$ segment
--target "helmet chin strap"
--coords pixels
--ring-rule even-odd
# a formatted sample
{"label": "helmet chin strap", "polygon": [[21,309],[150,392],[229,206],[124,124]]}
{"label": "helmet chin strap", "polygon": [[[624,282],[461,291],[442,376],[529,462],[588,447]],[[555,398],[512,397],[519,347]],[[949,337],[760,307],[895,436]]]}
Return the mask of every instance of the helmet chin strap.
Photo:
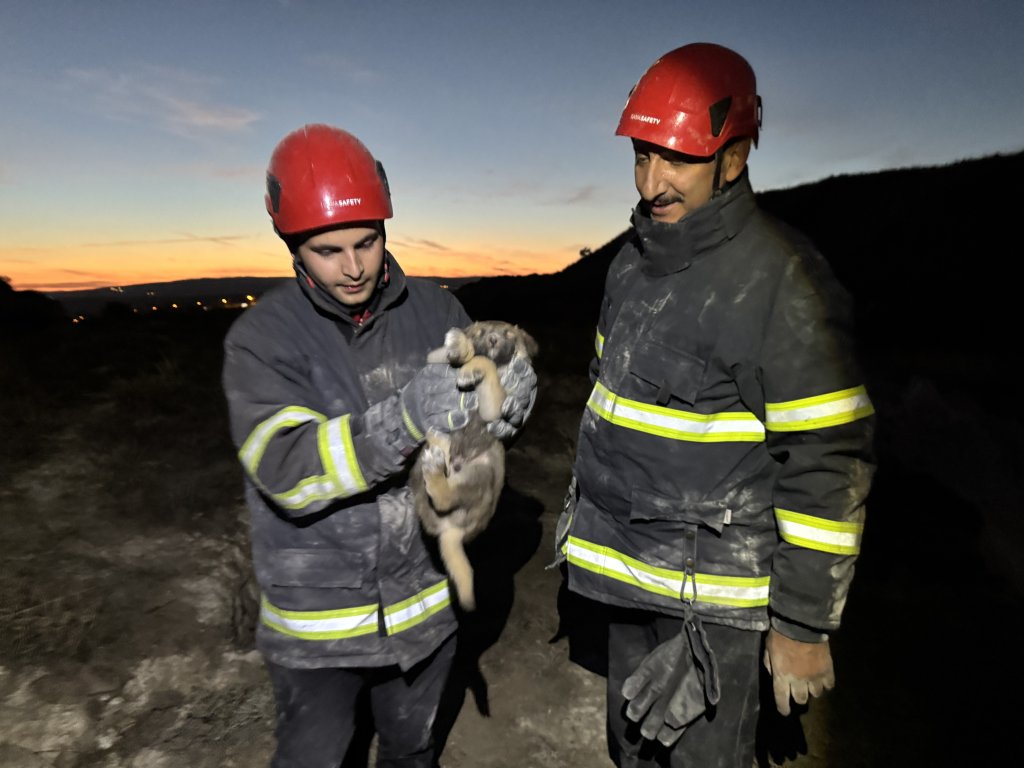
{"label": "helmet chin strap", "polygon": [[720,186],[721,178],[721,173],[724,156],[724,146],[716,151],[715,156],[715,168],[713,182],[713,190],[711,199],[715,199],[725,191],[725,185]]}

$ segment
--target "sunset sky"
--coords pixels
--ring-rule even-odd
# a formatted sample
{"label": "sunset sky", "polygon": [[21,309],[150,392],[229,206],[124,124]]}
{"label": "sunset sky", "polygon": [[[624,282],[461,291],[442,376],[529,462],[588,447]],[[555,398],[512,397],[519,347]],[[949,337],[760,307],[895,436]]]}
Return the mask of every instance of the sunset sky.
{"label": "sunset sky", "polygon": [[836,3],[772,0],[754,2],[489,0],[245,0],[0,0],[0,271],[17,289],[64,290],[200,277],[289,275],[290,257],[272,232],[263,204],[265,165],[277,140],[305,122],[330,122],[358,135],[387,168],[396,212],[388,227],[389,247],[409,273],[454,276],[554,272],[625,230],[635,198],[629,141],[613,134],[626,94],[654,58],[689,41],[714,41],[736,48],[752,62],[765,104],[761,144],[750,160],[755,190],[785,187],[838,174],[947,162],[1024,148],[1024,1],[898,0]]}

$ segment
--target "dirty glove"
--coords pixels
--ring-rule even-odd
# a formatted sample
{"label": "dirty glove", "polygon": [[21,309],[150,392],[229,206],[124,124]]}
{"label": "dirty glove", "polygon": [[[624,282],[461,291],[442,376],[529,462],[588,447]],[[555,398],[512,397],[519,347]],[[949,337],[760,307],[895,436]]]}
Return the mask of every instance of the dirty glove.
{"label": "dirty glove", "polygon": [[477,395],[472,392],[463,392],[458,389],[456,378],[457,370],[444,363],[432,363],[424,366],[415,375],[400,391],[403,421],[410,434],[417,442],[423,440],[427,431],[432,429],[447,433],[465,426],[468,422],[470,414],[477,406]]}
{"label": "dirty glove", "polygon": [[666,746],[671,746],[680,738],[686,727],[706,711],[708,705],[716,705],[721,697],[716,661],[699,618],[693,615],[685,620],[684,630],[658,646],[642,660],[638,667],[623,684],[622,693],[629,702],[625,713],[629,719],[640,724],[642,737],[657,740]]}
{"label": "dirty glove", "polygon": [[537,376],[528,358],[518,355],[512,359],[501,374],[500,381],[506,393],[506,397],[502,405],[501,417],[487,425],[488,431],[494,436],[503,441],[507,441],[516,436],[529,417],[535,402],[537,390]]}
{"label": "dirty glove", "polygon": [[790,698],[801,704],[806,704],[810,697],[820,697],[827,690],[831,690],[835,683],[833,663],[828,640],[821,642],[803,642],[789,638],[773,628],[768,631],[763,662],[772,677],[775,702],[779,712],[785,716],[790,715]]}

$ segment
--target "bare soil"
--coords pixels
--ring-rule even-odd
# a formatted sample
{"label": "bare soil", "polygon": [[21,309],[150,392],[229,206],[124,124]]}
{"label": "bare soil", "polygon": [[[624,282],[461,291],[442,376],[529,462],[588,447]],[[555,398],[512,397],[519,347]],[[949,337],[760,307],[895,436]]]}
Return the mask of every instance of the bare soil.
{"label": "bare soil", "polygon": [[[227,435],[219,384],[221,322],[186,326],[108,327],[43,338],[0,349],[0,526],[0,768],[259,768],[268,764],[273,745],[273,705],[264,667],[251,646],[257,596],[251,573],[240,474]],[[882,473],[872,499],[870,524],[843,631],[834,640],[839,688],[788,721],[764,710],[759,764],[800,768],[876,766],[1003,765],[1012,751],[1014,708],[998,705],[1005,692],[1019,692],[1022,681],[1015,636],[1004,623],[1021,609],[1020,596],[985,565],[983,542],[1000,536],[964,512],[966,488],[959,494],[927,471],[936,461],[945,473],[953,462],[926,447],[940,432],[929,420],[951,400],[903,387],[878,389],[878,402],[915,428],[883,434],[882,447],[896,445],[915,430],[925,433]],[[552,558],[553,529],[567,482],[578,420],[589,389],[584,373],[541,372],[541,393],[531,425],[509,454],[508,485],[493,526],[469,548],[477,570],[479,610],[461,621],[459,658],[438,722],[444,768],[585,768],[608,766],[604,737],[604,680],[571,660],[560,621],[566,613],[559,571],[545,568]]]}

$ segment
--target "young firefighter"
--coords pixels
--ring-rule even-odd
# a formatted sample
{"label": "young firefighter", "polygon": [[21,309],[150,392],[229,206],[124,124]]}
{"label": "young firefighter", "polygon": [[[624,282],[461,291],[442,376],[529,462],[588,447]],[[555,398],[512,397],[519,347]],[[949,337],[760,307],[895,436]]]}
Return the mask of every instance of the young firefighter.
{"label": "young firefighter", "polygon": [[[384,169],[355,136],[328,125],[307,125],[287,135],[275,148],[267,172],[266,205],[274,226],[292,253],[297,280],[272,291],[236,321],[226,337],[223,382],[230,410],[231,430],[245,471],[254,567],[263,596],[256,642],[267,663],[277,706],[277,745],[272,768],[338,768],[353,737],[358,696],[367,691],[378,738],[378,766],[429,768],[434,764],[431,730],[454,653],[455,620],[448,583],[428,553],[406,484],[408,466],[429,428],[448,432],[466,424],[476,395],[459,391],[450,365],[425,365],[427,352],[441,344],[448,328],[466,326],[470,319],[453,295],[428,280],[406,277],[385,244],[384,220],[393,215]],[[514,435],[532,407],[537,377],[523,359],[503,382],[509,394],[502,419],[492,426],[500,438]]]}
{"label": "young firefighter", "polygon": [[770,669],[778,711],[789,714],[791,698],[802,704],[834,685],[828,635],[837,629],[853,573],[872,473],[872,408],[852,352],[849,300],[808,240],[760,211],[747,178],[746,161],[760,130],[760,103],[751,66],[733,50],[702,42],[678,48],[658,59],[637,82],[622,112],[616,133],[632,139],[639,203],[632,215],[635,234],[610,265],[599,320],[592,392],[581,422],[573,479],[558,533],[572,591],[611,606],[609,627],[608,724],[610,754],[618,766],[748,767],[753,763],[760,660]]}

